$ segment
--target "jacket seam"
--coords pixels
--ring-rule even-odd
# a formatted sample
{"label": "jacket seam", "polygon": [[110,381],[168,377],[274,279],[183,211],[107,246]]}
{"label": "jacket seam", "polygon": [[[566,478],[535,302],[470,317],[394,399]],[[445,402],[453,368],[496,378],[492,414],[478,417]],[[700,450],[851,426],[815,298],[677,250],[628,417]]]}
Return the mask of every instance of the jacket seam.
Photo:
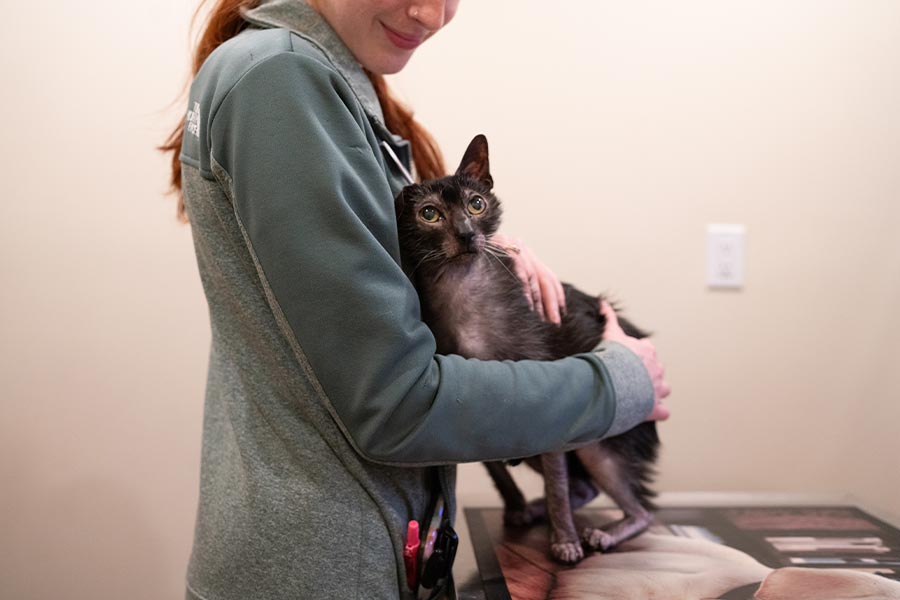
{"label": "jacket seam", "polygon": [[222,173],[217,179],[231,202],[235,218],[244,240],[258,276],[265,296],[270,305],[274,317],[279,327],[288,340],[295,358],[309,379],[316,393],[324,400],[329,412],[356,452],[365,457],[365,453],[360,451],[356,443],[334,410],[320,382],[299,343],[272,290],[248,233],[238,212],[236,203],[233,198],[233,180],[228,172],[211,155],[210,159],[214,173]]}
{"label": "jacket seam", "polygon": [[383,125],[382,120],[379,116],[371,113],[366,108],[366,103],[341,67],[333,60],[329,51],[317,41],[303,33],[290,29],[286,29],[290,36],[290,42],[292,50],[296,53],[296,49],[293,38],[295,36],[309,43],[318,51],[322,54],[331,70],[338,74],[351,91],[363,110],[363,112],[379,124]]}
{"label": "jacket seam", "polygon": [[210,598],[204,595],[199,592],[192,586],[190,582],[186,580],[185,584],[188,591],[194,596],[200,600],[210,600]]}
{"label": "jacket seam", "polygon": [[[307,62],[314,67],[330,75],[337,74],[350,90],[356,100],[362,105],[356,93],[337,69],[305,56],[295,51],[292,44],[290,49],[283,49],[263,59],[248,67],[228,89],[222,97],[221,101],[210,108],[208,123],[206,130],[207,145],[212,155],[212,148],[211,137],[215,120],[221,108],[228,100],[234,91],[243,80],[253,72],[275,59],[287,56],[295,57],[299,61]],[[289,34],[289,30],[284,30]]]}
{"label": "jacket seam", "polygon": [[363,559],[365,550],[364,546],[364,542],[367,538],[366,534],[366,525],[364,519],[360,518],[360,522],[359,527],[360,531],[359,540],[359,544],[357,552],[358,561],[357,568],[356,589],[356,593],[355,595],[357,599],[361,599],[361,595],[362,587],[361,583],[363,568]]}
{"label": "jacket seam", "polygon": [[[234,200],[231,175],[211,156],[211,165],[224,192],[231,203],[235,218],[255,267],[263,291],[277,325],[287,340],[295,359],[298,363],[321,401],[352,449],[360,456],[368,460],[367,455],[360,450],[331,403],[294,333],[273,292],[247,232],[237,210],[237,206]],[[347,463],[347,459],[323,436],[324,441],[366,494],[380,513],[385,528],[390,532],[391,528],[390,520],[376,497],[365,483]],[[397,568],[398,585],[402,585],[402,555],[395,546],[394,551]],[[406,464],[397,466],[419,466]]]}
{"label": "jacket seam", "polygon": [[225,181],[219,180],[220,185],[225,189],[231,203],[234,215],[254,264],[266,297],[278,324],[288,341],[297,360],[330,414],[354,450],[361,456],[371,462],[388,466],[409,467],[419,467],[443,465],[447,463],[438,461],[428,462],[387,461],[375,459],[367,452],[362,449],[343,422],[302,349],[269,284],[265,273],[256,253],[249,235],[237,210],[237,206],[233,199],[232,184],[232,178],[225,168],[211,154],[210,159],[214,174],[217,170],[223,174]]}
{"label": "jacket seam", "polygon": [[[227,231],[227,225],[220,210],[215,205],[215,200],[211,192],[208,187],[204,186],[203,193],[209,206],[223,230]],[[243,266],[254,273],[256,268],[252,261],[248,263],[239,251],[239,247],[234,241],[231,236],[226,236],[231,247],[239,258]],[[198,168],[194,167],[199,173],[203,176],[202,170]]]}

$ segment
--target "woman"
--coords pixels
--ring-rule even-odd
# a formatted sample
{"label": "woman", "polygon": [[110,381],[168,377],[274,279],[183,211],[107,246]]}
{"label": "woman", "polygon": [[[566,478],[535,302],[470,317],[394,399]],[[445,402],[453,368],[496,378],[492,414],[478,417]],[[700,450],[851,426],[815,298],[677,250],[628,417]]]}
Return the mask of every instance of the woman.
{"label": "woman", "polygon": [[[445,174],[435,143],[389,95],[381,76],[401,70],[417,46],[452,19],[457,1],[415,0],[219,0],[197,50],[187,117],[167,146],[176,153],[174,172],[192,228],[199,267],[210,310],[212,342],[204,421],[200,500],[186,596],[193,599],[410,597],[402,553],[408,520],[424,522],[437,497],[442,496],[452,517],[454,510],[454,463],[525,456],[575,445],[631,428],[646,417],[665,418],[667,410],[653,400],[669,394],[651,346],[609,327],[620,344],[606,343],[596,352],[553,362],[482,362],[435,354],[434,338],[420,319],[417,295],[400,267],[392,199],[405,183],[385,146],[405,161],[411,156],[421,179]],[[555,281],[531,258],[519,262],[525,278],[541,280],[543,310],[555,317]]]}

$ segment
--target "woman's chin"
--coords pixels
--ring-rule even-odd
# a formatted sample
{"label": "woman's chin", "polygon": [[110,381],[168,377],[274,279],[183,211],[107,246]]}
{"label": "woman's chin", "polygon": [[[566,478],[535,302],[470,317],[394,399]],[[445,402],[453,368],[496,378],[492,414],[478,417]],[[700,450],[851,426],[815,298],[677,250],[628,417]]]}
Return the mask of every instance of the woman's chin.
{"label": "woman's chin", "polygon": [[413,50],[408,50],[404,51],[393,47],[385,52],[379,52],[377,55],[369,57],[365,60],[360,60],[360,62],[367,71],[377,75],[389,75],[397,73],[403,69],[413,55]]}

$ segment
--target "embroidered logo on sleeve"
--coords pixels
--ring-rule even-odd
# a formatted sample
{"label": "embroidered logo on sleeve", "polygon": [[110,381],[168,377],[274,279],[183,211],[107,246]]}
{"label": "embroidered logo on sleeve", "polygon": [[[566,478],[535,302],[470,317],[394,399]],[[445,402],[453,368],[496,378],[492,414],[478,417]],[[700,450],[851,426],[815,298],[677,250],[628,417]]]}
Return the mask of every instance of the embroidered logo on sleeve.
{"label": "embroidered logo on sleeve", "polygon": [[200,106],[199,102],[194,102],[193,106],[194,107],[187,112],[186,124],[187,132],[193,135],[199,139],[200,123]]}

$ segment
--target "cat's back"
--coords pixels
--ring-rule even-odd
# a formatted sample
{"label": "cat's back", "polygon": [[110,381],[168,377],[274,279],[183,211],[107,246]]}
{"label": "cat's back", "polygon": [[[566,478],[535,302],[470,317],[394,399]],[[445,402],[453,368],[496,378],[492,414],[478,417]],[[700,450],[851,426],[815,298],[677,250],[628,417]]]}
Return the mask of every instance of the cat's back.
{"label": "cat's back", "polygon": [[486,262],[485,280],[491,283],[484,288],[485,294],[481,299],[482,311],[487,317],[486,325],[492,328],[493,358],[513,360],[529,359],[536,360],[553,360],[591,351],[600,343],[605,326],[605,319],[599,310],[599,298],[588,294],[569,284],[563,284],[566,308],[562,313],[560,325],[554,324],[544,319],[538,309],[532,307],[528,301],[521,282],[515,274],[515,267],[511,258],[491,256]]}

